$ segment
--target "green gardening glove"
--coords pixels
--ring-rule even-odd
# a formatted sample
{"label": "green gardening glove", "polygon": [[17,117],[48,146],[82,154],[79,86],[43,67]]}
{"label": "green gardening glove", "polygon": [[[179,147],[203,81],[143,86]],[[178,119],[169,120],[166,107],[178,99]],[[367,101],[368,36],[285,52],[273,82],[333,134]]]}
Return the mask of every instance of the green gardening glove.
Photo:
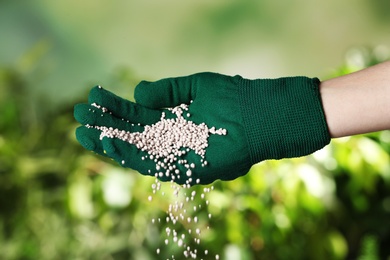
{"label": "green gardening glove", "polygon": [[[76,131],[77,140],[86,148],[110,157],[125,167],[133,168],[143,174],[156,176],[164,181],[172,180],[178,183],[197,184],[206,184],[218,179],[231,180],[246,174],[252,165],[264,160],[297,157],[310,154],[328,144],[330,140],[319,92],[319,80],[302,77],[290,77],[286,78],[249,80],[238,76],[233,77],[212,73],[200,73],[185,77],[163,79],[155,82],[141,82],[135,89],[136,104],[122,99],[103,89],[96,88],[91,91],[88,104],[78,105],[75,109],[75,117],[83,126]],[[206,124],[209,134],[204,156],[200,156],[194,149],[183,148],[181,158],[168,164],[172,169],[170,170],[163,158],[156,159],[136,145],[123,140],[118,135],[102,134],[102,126],[110,126],[129,133],[140,133],[152,125],[161,122],[162,114],[167,118],[179,118],[165,109],[186,103],[189,107],[179,117],[196,126]],[[109,111],[101,115],[96,104]]]}

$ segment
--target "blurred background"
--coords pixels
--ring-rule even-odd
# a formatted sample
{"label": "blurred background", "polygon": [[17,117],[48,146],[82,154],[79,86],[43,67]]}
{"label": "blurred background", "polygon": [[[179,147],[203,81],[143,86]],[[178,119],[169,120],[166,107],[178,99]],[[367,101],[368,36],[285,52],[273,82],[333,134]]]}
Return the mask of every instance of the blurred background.
{"label": "blurred background", "polygon": [[[177,247],[164,246],[160,234],[165,226],[152,225],[150,219],[165,216],[163,198],[156,197],[151,204],[148,200],[154,178],[144,177],[85,150],[75,141],[74,130],[78,126],[73,117],[73,104],[86,101],[89,89],[98,84],[131,100],[134,88],[140,79],[155,80],[164,77],[186,75],[202,71],[211,71],[250,78],[302,75],[324,79],[351,72],[383,61],[390,58],[390,2],[385,0],[307,1],[205,1],[154,1],[60,0],[2,1],[0,8],[0,259],[166,259],[177,253]],[[267,161],[254,166],[249,174],[232,182],[216,182],[214,191],[209,194],[210,205],[203,210],[214,214],[209,224],[211,229],[202,239],[199,251],[209,250],[210,255],[220,254],[221,259],[237,260],[268,259],[390,259],[390,131],[334,140],[324,149],[310,156],[291,160]],[[160,255],[156,255],[156,247],[162,248]],[[200,216],[207,222],[206,214]],[[183,259],[179,253],[175,259]]]}

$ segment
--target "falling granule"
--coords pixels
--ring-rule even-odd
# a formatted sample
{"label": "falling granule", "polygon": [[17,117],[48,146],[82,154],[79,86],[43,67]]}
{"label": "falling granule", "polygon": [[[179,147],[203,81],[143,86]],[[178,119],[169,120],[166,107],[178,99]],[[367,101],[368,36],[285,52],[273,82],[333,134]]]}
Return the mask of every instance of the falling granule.
{"label": "falling granule", "polygon": [[[208,214],[200,211],[200,209],[207,209],[206,204],[206,195],[213,190],[213,187],[205,189],[197,187],[184,187],[171,182],[172,183],[161,183],[158,180],[151,185],[154,194],[162,194],[163,190],[168,189],[172,190],[170,198],[172,199],[169,204],[166,213],[166,218],[164,223],[155,223],[159,225],[166,225],[162,230],[162,243],[160,244],[161,254],[165,248],[175,246],[182,250],[182,255],[177,256],[178,259],[207,259],[208,250],[197,250],[201,246],[203,231],[207,234],[209,227],[206,223],[209,221]],[[195,211],[187,209],[194,207],[198,210]],[[159,187],[159,191],[156,191],[157,187]],[[201,218],[198,214],[202,214]],[[175,259],[173,255],[171,259]],[[152,203],[159,203],[157,201]]]}
{"label": "falling granule", "polygon": [[[154,124],[145,126],[143,132],[131,132],[104,126],[86,126],[95,128],[101,131],[100,139],[107,138],[116,138],[134,145],[140,150],[146,152],[147,156],[142,156],[141,160],[152,160],[156,166],[152,169],[148,169],[148,173],[152,175],[152,171],[155,177],[171,177],[170,188],[172,189],[173,201],[170,203],[166,212],[165,223],[165,234],[164,245],[167,246],[172,243],[182,249],[182,255],[177,257],[182,260],[182,257],[196,259],[200,255],[197,249],[190,246],[192,244],[196,247],[201,243],[202,228],[207,226],[206,231],[210,227],[201,222],[198,217],[193,215],[201,213],[201,209],[207,208],[208,202],[205,195],[215,188],[213,186],[210,188],[204,187],[203,192],[189,191],[194,183],[198,184],[202,181],[198,178],[193,180],[193,174],[196,169],[196,162],[189,161],[183,159],[188,152],[192,151],[199,156],[200,167],[205,167],[209,164],[206,159],[206,150],[208,146],[208,139],[210,135],[218,135],[222,136],[227,134],[227,130],[222,128],[218,129],[214,127],[209,128],[204,122],[198,125],[191,121],[185,120],[191,117],[189,111],[189,106],[184,103],[174,108],[168,109],[177,118],[171,119],[167,119],[164,111],[159,121]],[[161,183],[157,178],[151,186],[153,194],[166,194],[162,190]],[[108,109],[95,103],[91,105],[101,110],[102,114],[107,113],[112,114]],[[186,182],[182,185],[178,185],[173,182],[181,178],[186,178]],[[156,219],[153,218],[151,222],[159,225],[163,224],[160,218]],[[205,205],[192,205],[197,201],[201,201]],[[179,171],[179,164],[185,168],[184,172]],[[147,200],[153,202],[153,195],[149,195]],[[155,253],[162,254],[161,249],[157,248]],[[204,250],[204,257],[209,254],[209,250]],[[211,219],[211,214],[208,214],[206,220]],[[125,165],[125,160],[122,160],[120,164]],[[215,259],[219,260],[219,255],[215,255]],[[192,241],[196,244],[191,243],[191,235],[193,237]],[[187,210],[192,206],[193,210]],[[186,118],[182,117],[185,112]],[[172,260],[176,257],[172,255]],[[123,118],[123,121],[129,122]]]}
{"label": "falling granule", "polygon": [[177,243],[179,247],[182,247],[183,243],[183,240],[181,239],[179,239],[178,243]]}

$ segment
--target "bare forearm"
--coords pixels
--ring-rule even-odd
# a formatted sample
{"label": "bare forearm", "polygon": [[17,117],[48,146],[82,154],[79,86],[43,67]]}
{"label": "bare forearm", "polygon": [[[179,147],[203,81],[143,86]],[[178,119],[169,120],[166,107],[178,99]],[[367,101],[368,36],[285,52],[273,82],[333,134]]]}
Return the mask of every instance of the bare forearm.
{"label": "bare forearm", "polygon": [[331,137],[334,138],[372,132],[383,130],[390,129],[390,61],[388,61],[366,69],[350,74],[321,82],[320,88],[323,105],[328,126]]}

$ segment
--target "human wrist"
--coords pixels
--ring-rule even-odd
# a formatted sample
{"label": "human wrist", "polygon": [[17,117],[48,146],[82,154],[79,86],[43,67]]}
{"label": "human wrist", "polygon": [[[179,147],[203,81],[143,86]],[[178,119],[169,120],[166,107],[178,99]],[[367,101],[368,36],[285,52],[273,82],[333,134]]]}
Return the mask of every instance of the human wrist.
{"label": "human wrist", "polygon": [[321,82],[320,87],[321,97],[331,138],[335,138],[360,134],[390,129],[390,62],[385,62],[350,74],[334,78]]}

